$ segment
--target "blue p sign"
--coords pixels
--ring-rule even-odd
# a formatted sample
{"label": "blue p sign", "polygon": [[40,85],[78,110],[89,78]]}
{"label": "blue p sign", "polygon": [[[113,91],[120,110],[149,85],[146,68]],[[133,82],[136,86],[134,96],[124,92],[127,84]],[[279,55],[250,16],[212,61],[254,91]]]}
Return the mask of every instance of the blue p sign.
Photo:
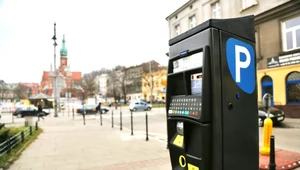
{"label": "blue p sign", "polygon": [[226,51],[227,63],[232,77],[238,86],[245,92],[249,94],[253,93],[255,88],[255,63],[256,65],[255,60],[254,50],[252,46],[251,45],[241,41],[233,38],[229,38],[226,43]]}

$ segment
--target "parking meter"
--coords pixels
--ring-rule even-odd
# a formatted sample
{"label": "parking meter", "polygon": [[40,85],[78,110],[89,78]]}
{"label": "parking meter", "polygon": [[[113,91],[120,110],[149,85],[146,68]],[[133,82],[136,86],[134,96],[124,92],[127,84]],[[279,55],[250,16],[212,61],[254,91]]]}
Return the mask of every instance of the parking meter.
{"label": "parking meter", "polygon": [[271,100],[272,102],[271,98],[272,98],[271,94],[267,93],[265,95],[264,93],[263,100],[263,107],[267,110],[268,116],[269,118],[269,110],[271,106]]}
{"label": "parking meter", "polygon": [[255,42],[254,25],[254,16],[249,16],[245,17],[228,19],[211,19],[174,38],[169,40],[169,54],[167,84],[167,98],[166,102],[167,120],[168,144],[172,169],[175,170],[254,170],[259,168],[258,119],[256,76]]}

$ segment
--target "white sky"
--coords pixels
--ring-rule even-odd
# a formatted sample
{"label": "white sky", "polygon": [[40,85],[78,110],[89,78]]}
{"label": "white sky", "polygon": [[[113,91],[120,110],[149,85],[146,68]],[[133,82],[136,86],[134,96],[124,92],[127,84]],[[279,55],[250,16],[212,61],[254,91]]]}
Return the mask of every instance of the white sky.
{"label": "white sky", "polygon": [[117,65],[133,66],[153,59],[166,66],[168,59],[165,54],[168,50],[168,43],[169,37],[168,28],[168,24],[165,18],[189,0],[76,0],[0,0],[0,79],[8,83],[25,82],[33,82],[40,83],[42,72],[50,70],[50,65],[54,63],[54,50],[52,37],[54,33],[53,23],[56,22],[58,45],[56,49],[57,58],[56,67],[60,66],[59,65],[61,43],[64,33],[66,40],[66,46],[68,50],[68,61],[71,71],[80,71],[84,74],[104,67],[109,69]]}

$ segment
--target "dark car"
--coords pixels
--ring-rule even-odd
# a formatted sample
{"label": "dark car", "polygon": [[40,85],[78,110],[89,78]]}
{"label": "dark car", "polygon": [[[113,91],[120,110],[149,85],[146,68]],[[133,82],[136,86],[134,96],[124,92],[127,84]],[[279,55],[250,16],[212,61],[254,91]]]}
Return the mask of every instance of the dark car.
{"label": "dark car", "polygon": [[[28,116],[37,116],[38,110],[37,112],[38,108],[34,106],[23,106],[21,107],[17,107],[13,113],[13,115],[18,117],[19,118],[25,117]],[[49,113],[44,111],[42,111],[42,114],[45,116],[49,115]]]}
{"label": "dark car", "polygon": [[[270,117],[273,123],[273,124],[277,124],[283,121],[284,121],[285,117],[285,116],[284,112],[276,108],[270,108]],[[260,104],[258,104],[258,111],[259,121],[259,125],[261,128],[264,124],[264,121],[267,117],[268,114],[266,109]]]}
{"label": "dark car", "polygon": [[[84,112],[87,114],[97,114],[96,107],[98,106],[94,104],[85,104],[81,106],[82,107],[77,108],[76,113],[82,114]],[[101,106],[101,113],[104,114],[108,112],[110,110],[106,107]]]}

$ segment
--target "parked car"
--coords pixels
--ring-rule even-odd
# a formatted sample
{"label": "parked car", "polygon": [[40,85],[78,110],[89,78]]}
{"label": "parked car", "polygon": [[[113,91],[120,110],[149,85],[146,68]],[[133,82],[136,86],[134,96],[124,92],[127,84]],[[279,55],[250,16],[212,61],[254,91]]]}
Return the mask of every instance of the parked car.
{"label": "parked car", "polygon": [[[277,124],[282,122],[283,120],[284,122],[285,116],[284,112],[279,109],[275,108],[270,108],[270,117],[273,123],[273,124]],[[260,104],[258,104],[258,111],[259,121],[259,125],[261,128],[264,124],[264,120],[267,118],[268,114],[266,109]]]}
{"label": "parked car", "polygon": [[[85,104],[77,108],[76,113],[82,114],[84,112],[87,114],[97,114],[96,107],[98,106],[95,104]],[[104,114],[108,112],[110,110],[107,107],[101,106],[101,113]]]}
{"label": "parked car", "polygon": [[131,102],[129,106],[129,110],[132,111],[150,111],[152,109],[152,105],[147,103],[143,101],[131,101]]}
{"label": "parked car", "polygon": [[[25,117],[28,116],[37,116],[38,110],[38,108],[32,105],[28,106],[17,107],[13,113],[13,115],[18,117],[19,118]],[[49,112],[47,112],[43,110],[42,112],[44,113],[41,113],[45,116],[49,115]]]}

